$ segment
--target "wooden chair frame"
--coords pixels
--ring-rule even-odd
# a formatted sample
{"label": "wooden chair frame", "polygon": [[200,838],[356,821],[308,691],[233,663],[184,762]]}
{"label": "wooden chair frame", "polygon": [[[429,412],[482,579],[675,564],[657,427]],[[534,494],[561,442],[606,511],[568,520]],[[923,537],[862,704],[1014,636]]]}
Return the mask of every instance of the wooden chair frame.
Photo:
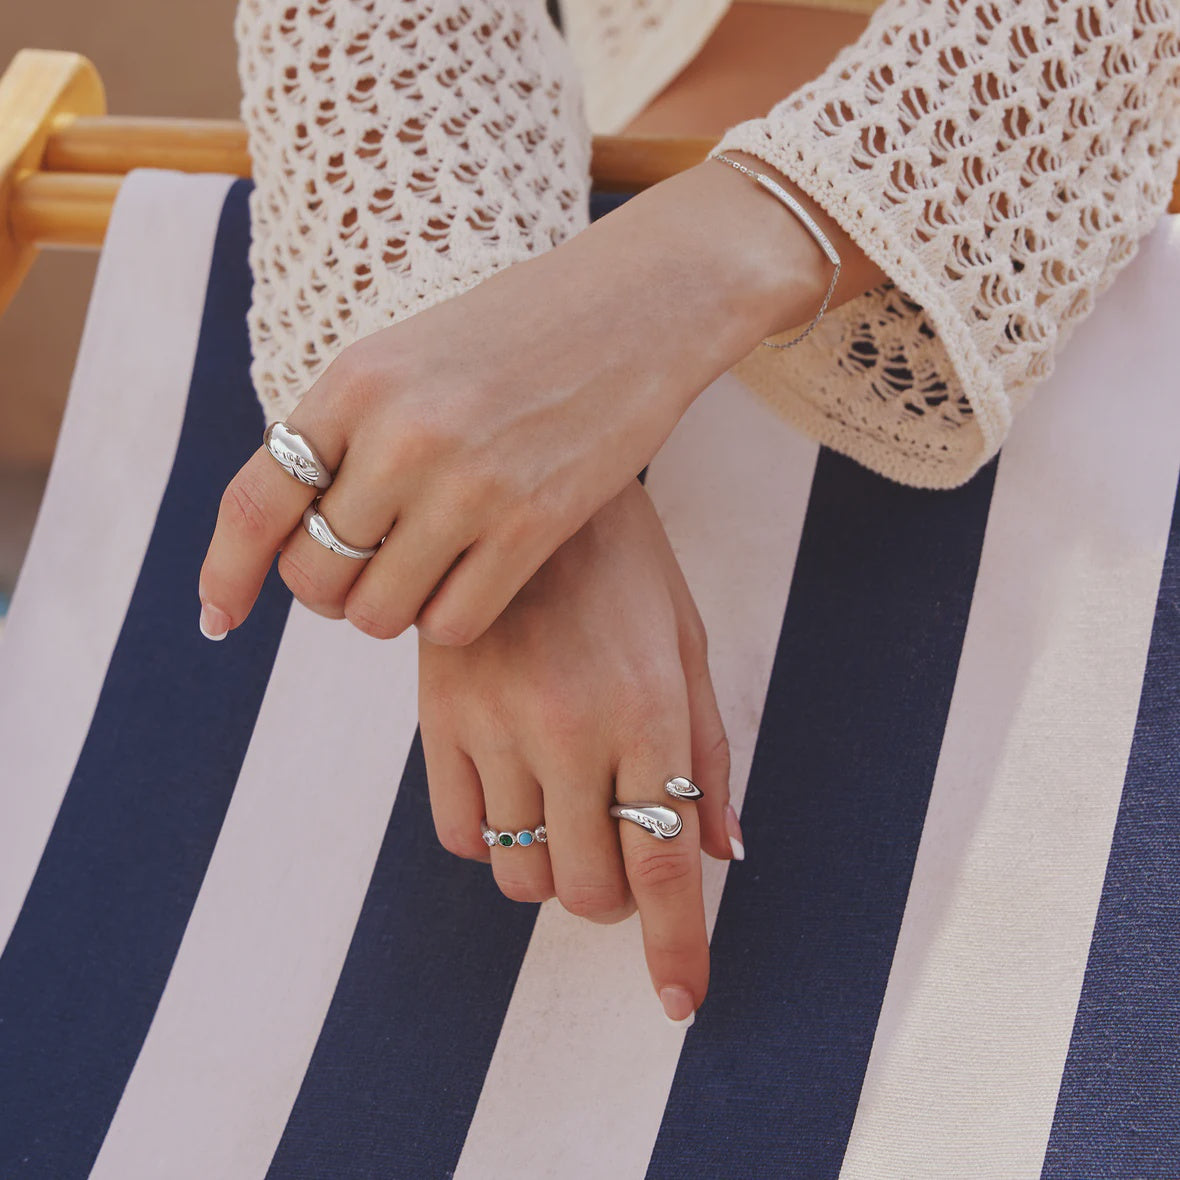
{"label": "wooden chair frame", "polygon": [[[94,64],[78,53],[22,49],[0,79],[0,314],[7,306],[40,248],[100,248],[122,176],[135,167],[149,167],[250,176],[251,170],[245,127],[235,120],[199,120],[107,116],[104,89]],[[595,137],[591,168],[596,188],[629,191],[649,186],[702,160],[713,145],[712,139]]]}
{"label": "wooden chair frame", "polygon": [[[195,120],[107,116],[104,88],[95,66],[81,54],[43,50],[21,50],[0,79],[0,314],[5,309],[41,248],[100,248],[122,177],[136,166],[250,176],[251,168],[244,125],[234,120]],[[709,138],[651,138],[600,136],[593,140],[591,171],[596,188],[636,191],[701,161],[714,143]],[[1178,171],[1168,212],[1180,212],[1180,175]]]}

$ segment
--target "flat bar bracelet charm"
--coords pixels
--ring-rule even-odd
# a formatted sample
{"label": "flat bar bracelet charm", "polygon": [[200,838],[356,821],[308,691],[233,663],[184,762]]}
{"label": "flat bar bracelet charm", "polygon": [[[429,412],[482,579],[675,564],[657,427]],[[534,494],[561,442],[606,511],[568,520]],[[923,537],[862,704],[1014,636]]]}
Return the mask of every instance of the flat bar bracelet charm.
{"label": "flat bar bracelet charm", "polygon": [[642,802],[626,804],[615,804],[610,806],[609,813],[613,818],[626,819],[636,824],[659,839],[672,839],[679,834],[683,826],[682,818],[675,810],[659,803]]}
{"label": "flat bar bracelet charm", "polygon": [[828,237],[801,204],[773,178],[763,173],[757,172],[719,152],[714,152],[708,157],[724,163],[749,176],[791,210],[810,233],[835,268],[827,292],[817,313],[806,329],[792,340],[785,343],[776,343],[764,340],[761,345],[771,348],[784,349],[797,344],[811,332],[825,312],[834,291],[841,270],[841,259]]}
{"label": "flat bar bracelet charm", "polygon": [[338,537],[319,510],[320,497],[317,497],[303,512],[303,523],[310,536],[326,548],[342,556],[358,560],[366,560],[374,556],[380,547],[380,542],[376,546],[360,548],[349,545]]}
{"label": "flat bar bracelet charm", "polygon": [[269,425],[264,432],[263,445],[277,462],[291,475],[301,483],[324,490],[331,485],[333,477],[305,436],[281,420]]}
{"label": "flat bar bracelet charm", "polygon": [[543,824],[533,829],[522,829],[516,832],[508,831],[498,831],[489,827],[484,816],[481,820],[481,831],[483,840],[489,848],[498,845],[505,847],[519,846],[526,847],[536,843],[547,844],[547,830]]}

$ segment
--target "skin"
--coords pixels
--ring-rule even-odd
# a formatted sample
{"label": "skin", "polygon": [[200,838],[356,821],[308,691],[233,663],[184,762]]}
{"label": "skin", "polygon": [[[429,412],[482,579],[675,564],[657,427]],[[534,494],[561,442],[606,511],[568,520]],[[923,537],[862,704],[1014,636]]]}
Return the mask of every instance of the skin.
{"label": "skin", "polygon": [[[316,493],[287,475],[261,446],[226,488],[198,585],[208,633],[221,633],[244,623],[277,552],[280,573],[296,597],[317,613],[347,620],[374,638],[393,638],[414,623],[435,644],[466,644],[481,635],[538,567],[647,464],[695,397],[767,336],[807,322],[826,289],[831,270],[819,246],[778,201],[724,163],[708,160],[647,190],[559,247],[499,272],[470,291],[357,341],[340,352],[287,420],[310,439],[335,477],[320,506],[338,535],[359,548],[385,541],[376,557],[363,563],[331,553],[305,533],[300,515]],[[846,262],[832,304],[860,293],[871,269],[831,219],[815,210]]]}
{"label": "skin", "polygon": [[[503,892],[521,901],[559,900],[569,911],[606,923],[639,912],[651,980],[670,1020],[690,1020],[708,990],[708,955],[698,853],[729,859],[740,848],[741,830],[729,802],[728,752],[708,670],[701,621],[647,495],[635,480],[697,394],[768,335],[807,324],[827,287],[831,268],[809,233],[772,197],[723,163],[705,162],[642,193],[550,253],[506,269],[467,293],[350,345],[326,370],[287,421],[310,438],[336,478],[320,507],[339,535],[359,547],[387,538],[376,557],[363,563],[334,555],[306,535],[300,514],[316,493],[291,479],[261,447],[226,488],[199,583],[203,631],[215,638],[245,622],[276,553],[283,580],[306,607],[388,639],[417,624],[420,644],[420,714],[436,830],[445,848],[489,863]],[[733,156],[775,177],[812,213],[844,260],[832,308],[885,279],[835,222],[795,186],[757,159]],[[688,71],[649,107],[642,133],[688,133],[677,118],[700,119],[702,76]],[[663,842],[605,811],[613,799],[666,801],[685,821],[680,836]],[[489,850],[479,836],[482,815],[496,828],[549,827],[549,845]],[[737,4],[695,64],[732,56],[733,21],[756,5]],[[661,788],[672,774],[690,774],[705,793],[698,802],[673,802]],[[727,110],[726,124],[764,109]]]}
{"label": "skin", "polygon": [[[730,835],[741,835],[729,802],[729,755],[707,663],[705,629],[644,487],[634,479],[541,567],[488,630],[468,647],[441,647],[420,638],[420,721],[436,829],[444,846],[458,855],[489,862],[502,892],[519,901],[540,902],[556,896],[569,912],[600,922],[615,922],[639,910],[650,977],[670,1019],[691,1017],[708,989],[709,956],[701,881],[701,848],[718,858],[731,857]],[[609,817],[608,807],[618,802],[661,801],[681,814],[684,829],[673,840],[660,841],[631,823]],[[489,849],[479,835],[483,815],[495,830],[515,830],[546,821],[548,844]],[[673,801],[661,791],[664,780],[691,767],[704,797],[696,801]]]}

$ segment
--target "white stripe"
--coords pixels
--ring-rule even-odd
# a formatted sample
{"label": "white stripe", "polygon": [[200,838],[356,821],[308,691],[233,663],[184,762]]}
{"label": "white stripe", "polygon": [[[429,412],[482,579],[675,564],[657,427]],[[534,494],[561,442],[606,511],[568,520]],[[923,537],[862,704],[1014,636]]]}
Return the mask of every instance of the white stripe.
{"label": "white stripe", "polygon": [[196,349],[212,248],[225,193],[234,178],[217,175],[195,178],[155,170],[132,173],[120,188],[99,265],[50,478],[0,647],[0,949],[8,941],[83,745],[150,536],[175,453]]}
{"label": "white stripe", "polygon": [[295,603],[288,621],[231,805],[159,1007],[95,1166],[93,1180],[165,1176],[172,1180],[264,1177],[287,1121],[331,1000],[387,825],[416,726],[416,631],[380,644],[345,624],[317,617]]}
{"label": "white stripe", "polygon": [[[666,1024],[646,970],[637,915],[620,925],[601,927],[568,915],[555,899],[542,906],[456,1173],[457,1180],[559,1177],[563,1180],[641,1177],[647,1168],[683,1042],[683,1032]],[[740,812],[819,448],[764,408],[733,376],[725,376],[703,394],[652,463],[648,484],[709,631],[712,675],[732,747],[733,804]],[[705,896],[710,931],[716,916],[727,865],[705,857]],[[756,872],[756,867],[738,863],[732,872]]]}
{"label": "white stripe", "polygon": [[1078,999],[1130,747],[1180,462],[1180,409],[1171,341],[1180,294],[1180,217],[1159,223],[1061,358],[1054,374],[1023,412],[1002,454],[964,648],[904,920],[859,1106],[841,1175],[845,1178],[1033,1178],[1040,1174]]}

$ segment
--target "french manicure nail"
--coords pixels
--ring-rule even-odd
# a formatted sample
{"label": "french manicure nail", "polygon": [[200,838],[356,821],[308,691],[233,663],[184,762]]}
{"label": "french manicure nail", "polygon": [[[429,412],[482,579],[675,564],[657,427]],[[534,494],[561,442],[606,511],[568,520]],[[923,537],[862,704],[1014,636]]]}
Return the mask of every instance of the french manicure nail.
{"label": "french manicure nail", "polygon": [[725,821],[733,858],[739,861],[744,860],[745,855],[741,829],[736,812],[731,804],[727,804],[725,811]]}
{"label": "french manicure nail", "polygon": [[659,994],[666,1018],[670,1023],[682,1028],[689,1028],[695,1020],[695,1012],[692,995],[687,989],[680,987],[666,987],[660,990]]}
{"label": "french manicure nail", "polygon": [[228,632],[231,620],[224,612],[217,608],[208,604],[202,604],[199,622],[200,631],[208,639],[215,641],[223,640]]}

